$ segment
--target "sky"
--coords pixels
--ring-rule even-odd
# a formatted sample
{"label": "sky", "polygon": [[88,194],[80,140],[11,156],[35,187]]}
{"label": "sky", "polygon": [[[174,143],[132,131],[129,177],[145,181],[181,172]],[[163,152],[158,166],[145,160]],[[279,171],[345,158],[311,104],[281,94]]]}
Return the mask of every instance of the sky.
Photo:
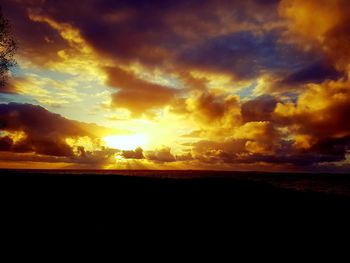
{"label": "sky", "polygon": [[12,69],[7,84],[0,91],[0,168],[104,169],[187,169],[277,171],[320,171],[343,172],[350,170],[350,67],[350,20],[350,11],[347,0],[200,0],[172,1],[164,0],[142,1],[88,0],[84,1],[66,0],[1,0],[2,13],[10,21],[13,34],[18,44],[17,66]]}

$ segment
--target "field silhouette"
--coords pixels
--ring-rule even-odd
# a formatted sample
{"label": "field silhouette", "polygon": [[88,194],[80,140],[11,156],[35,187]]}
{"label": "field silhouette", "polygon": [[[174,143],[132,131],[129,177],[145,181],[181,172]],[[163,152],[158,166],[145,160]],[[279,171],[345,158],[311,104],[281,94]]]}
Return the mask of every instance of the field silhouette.
{"label": "field silhouette", "polygon": [[0,178],[2,216],[1,221],[1,232],[9,234],[18,233],[53,235],[122,235],[130,238],[138,232],[153,236],[155,229],[161,230],[162,235],[171,235],[192,234],[197,237],[202,235],[215,234],[232,235],[244,237],[258,233],[269,235],[274,231],[281,235],[297,235],[302,229],[314,234],[339,233],[346,235],[349,230],[349,211],[350,205],[349,176],[345,174],[307,174],[198,171],[106,171],[2,170]]}

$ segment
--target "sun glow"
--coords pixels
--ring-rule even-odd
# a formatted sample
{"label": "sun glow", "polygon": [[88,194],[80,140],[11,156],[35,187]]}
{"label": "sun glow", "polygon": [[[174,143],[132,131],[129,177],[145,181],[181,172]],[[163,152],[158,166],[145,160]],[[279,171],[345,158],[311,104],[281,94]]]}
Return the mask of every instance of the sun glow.
{"label": "sun glow", "polygon": [[138,147],[143,147],[146,143],[147,141],[145,135],[141,134],[135,134],[133,135],[117,135],[107,136],[103,138],[103,140],[106,144],[108,147],[117,149],[122,150],[133,150],[137,148]]}

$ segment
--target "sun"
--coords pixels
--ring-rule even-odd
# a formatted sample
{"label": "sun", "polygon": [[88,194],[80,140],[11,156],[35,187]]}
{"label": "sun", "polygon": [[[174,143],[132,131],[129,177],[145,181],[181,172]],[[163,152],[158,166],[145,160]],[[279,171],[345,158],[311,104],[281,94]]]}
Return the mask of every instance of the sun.
{"label": "sun", "polygon": [[137,148],[137,147],[141,147],[141,148],[145,145],[147,141],[145,135],[141,134],[135,134],[133,135],[113,135],[104,137],[103,140],[106,144],[108,147],[117,149],[122,150],[133,150]]}

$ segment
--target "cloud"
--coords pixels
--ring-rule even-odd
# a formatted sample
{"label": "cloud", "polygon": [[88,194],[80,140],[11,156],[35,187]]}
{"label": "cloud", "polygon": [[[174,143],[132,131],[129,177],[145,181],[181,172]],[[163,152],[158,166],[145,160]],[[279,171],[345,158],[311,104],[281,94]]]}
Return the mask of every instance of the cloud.
{"label": "cloud", "polygon": [[28,13],[28,9],[37,7],[38,1],[16,1],[6,0],[2,2],[3,14],[10,20],[13,32],[20,48],[19,48],[18,52],[21,56],[26,57],[40,65],[44,65],[49,61],[53,61],[58,59],[57,53],[62,50],[68,47],[67,43],[62,38],[56,30],[48,25],[31,20]]}
{"label": "cloud", "polygon": [[2,86],[0,90],[0,95],[1,93],[10,94],[17,94],[18,90],[14,81],[10,78],[11,79],[8,79],[4,86]]}
{"label": "cloud", "polygon": [[298,133],[307,134],[320,139],[329,137],[334,138],[347,136],[350,132],[350,126],[346,120],[348,115],[350,112],[350,84],[348,79],[341,79],[336,81],[327,81],[321,84],[309,84],[306,88],[304,92],[299,95],[296,104],[290,103],[278,103],[275,110],[276,120],[284,125],[296,126],[294,128]]}
{"label": "cloud", "polygon": [[266,95],[264,95],[245,102],[241,105],[241,109],[242,117],[245,122],[254,121],[269,121],[271,118],[272,113],[273,113],[277,103],[276,99],[272,96]]}
{"label": "cloud", "polygon": [[152,151],[148,151],[146,154],[146,158],[153,161],[158,162],[175,162],[176,160],[176,158],[172,155],[171,150],[169,147],[165,147],[157,150]]}
{"label": "cloud", "polygon": [[181,137],[188,138],[193,138],[200,137],[202,132],[201,130],[194,130],[190,132],[185,134],[181,135]]}
{"label": "cloud", "polygon": [[296,85],[306,83],[321,83],[327,80],[335,80],[341,77],[343,75],[335,69],[333,65],[328,62],[324,61],[319,61],[305,67],[292,73],[283,80],[281,84]]}
{"label": "cloud", "polygon": [[[280,142],[280,147],[276,149],[273,153],[262,151],[250,151],[250,149],[247,145],[245,140],[231,140],[223,142],[207,141],[202,141],[195,144],[195,160],[198,160],[203,163],[217,165],[229,164],[232,168],[241,166],[239,165],[252,164],[256,167],[263,164],[271,169],[277,164],[280,170],[304,170],[321,169],[320,164],[327,162],[338,162],[345,159],[345,154],[349,149],[349,138],[346,139],[325,141],[312,148],[307,151],[300,151],[293,146],[293,142],[284,140]],[[328,168],[325,165],[323,169]]]}
{"label": "cloud", "polygon": [[[296,63],[296,55],[301,58],[303,52],[295,53],[290,46],[282,46],[277,42],[282,28],[279,24],[277,8],[278,1],[226,1],[219,4],[214,0],[199,1],[195,0],[189,1],[164,2],[154,1],[146,5],[131,1],[120,3],[113,1],[89,1],[82,8],[81,4],[70,1],[18,1],[14,2],[8,0],[3,3],[6,12],[15,25],[22,46],[23,55],[40,65],[48,64],[52,67],[61,61],[89,50],[100,65],[107,64],[122,65],[126,66],[139,63],[149,69],[160,68],[166,72],[179,76],[191,69],[206,69],[210,71],[221,71],[240,78],[246,78],[258,75],[263,70],[269,69],[274,70],[293,67]],[[66,63],[70,68],[72,64],[79,64],[76,59],[73,63]],[[135,95],[128,92],[122,99]],[[91,58],[83,57],[79,60],[88,60],[92,64]],[[60,66],[61,71],[65,68]]]}
{"label": "cloud", "polygon": [[8,136],[2,136],[4,137],[0,137],[0,151],[9,151],[11,148],[13,144],[13,140]]}
{"label": "cloud", "polygon": [[[60,21],[69,21],[80,29],[83,37],[101,54],[115,58],[122,62],[139,61],[149,66],[162,65],[172,59],[176,50],[185,48],[188,43],[202,40],[210,37],[243,29],[259,28],[261,20],[265,18],[270,21],[277,16],[277,10],[273,13],[269,7],[276,5],[275,1],[264,2],[258,1],[246,1],[242,3],[238,1],[228,1],[217,5],[217,1],[194,1],[153,1],[147,5],[134,1],[123,2],[107,1],[92,1],[86,4],[83,9],[79,4],[79,16],[73,10],[78,7],[71,2],[65,1],[59,3],[49,2],[42,5],[43,10],[49,10],[49,15]],[[67,10],[63,14],[61,10]],[[190,23],[191,29],[187,28]]]}
{"label": "cloud", "polygon": [[211,93],[207,91],[194,91],[189,98],[183,101],[178,101],[179,105],[174,110],[190,116],[196,121],[207,127],[210,126],[213,128],[219,127],[223,129],[226,128],[231,128],[238,125],[241,121],[240,107],[239,100],[238,96],[230,95],[218,95]]}
{"label": "cloud", "polygon": [[[343,161],[349,149],[350,126],[347,121],[350,111],[349,52],[350,40],[348,3],[344,0],[220,1],[152,1],[146,4],[135,1],[90,0],[83,4],[73,1],[50,1],[4,0],[4,12],[12,22],[15,33],[19,40],[21,57],[40,67],[76,75],[109,87],[110,111],[121,108],[130,110],[130,116],[118,122],[132,126],[132,118],[147,119],[158,128],[156,122],[171,115],[179,122],[179,134],[188,134],[174,140],[179,145],[146,151],[140,148],[126,151],[110,149],[99,144],[97,139],[109,132],[103,127],[71,120],[50,112],[39,106],[12,103],[0,105],[0,118],[1,128],[0,147],[3,157],[35,160],[81,164],[100,164],[126,158],[131,162],[174,165],[180,163],[211,165],[218,167],[240,167],[240,165],[311,169],[327,163]],[[38,76],[30,81],[37,84],[35,89],[27,82],[22,85],[10,85],[1,92],[16,93],[36,99],[45,106],[55,101],[60,104],[76,102],[82,97],[70,90],[65,94],[55,82]],[[78,140],[84,136],[93,147],[89,148]],[[161,113],[158,119],[149,117],[153,112]],[[75,87],[85,86],[80,82],[75,82]],[[60,92],[50,92],[53,86]],[[17,78],[11,83],[20,84]]]}
{"label": "cloud", "polygon": [[[66,138],[77,138],[83,136],[87,136],[91,138],[95,138],[108,131],[108,129],[91,124],[84,123],[67,119],[57,114],[52,113],[39,106],[28,104],[8,103],[10,104],[0,104],[0,131],[10,134],[1,137],[2,150],[18,152],[34,152],[38,154],[57,156],[74,156],[73,148],[66,142]],[[15,141],[8,136],[15,136],[18,132],[23,134]]]}
{"label": "cloud", "polygon": [[117,67],[106,67],[105,70],[108,76],[107,85],[120,90],[112,95],[112,103],[114,107],[129,109],[133,114],[139,115],[148,111],[148,110],[160,108],[168,105],[179,91],[173,88],[168,87],[146,81],[137,77],[132,73]]}
{"label": "cloud", "polygon": [[127,159],[131,159],[145,161],[151,161],[156,164],[168,163],[175,162],[186,162],[194,160],[191,153],[190,152],[182,154],[173,155],[171,152],[171,148],[169,147],[164,147],[149,151],[143,151],[143,149],[139,147],[134,150],[124,150],[119,153],[123,158]]}
{"label": "cloud", "polygon": [[31,168],[35,168],[40,169],[47,168],[58,169],[65,168],[70,169],[79,168],[102,169],[105,165],[110,164],[115,164],[114,153],[116,152],[112,149],[105,149],[101,150],[97,150],[93,152],[88,151],[84,156],[63,156],[43,155],[35,153],[27,152],[29,153],[22,153],[6,151],[0,151],[0,158],[2,167],[7,167],[12,168],[17,167],[26,169]]}
{"label": "cloud", "polygon": [[257,35],[250,31],[235,32],[227,35],[216,37],[192,46],[191,48],[187,49],[180,54],[179,60],[191,68],[196,68],[216,72],[223,72],[232,74],[237,79],[250,79],[258,76],[268,71],[280,73],[291,71],[299,67],[309,63],[310,60],[314,58],[316,54],[311,52],[306,52],[299,50],[288,44],[283,44],[279,41],[281,33],[280,29],[260,35]]}
{"label": "cloud", "polygon": [[134,150],[126,150],[122,151],[122,156],[127,159],[143,159],[144,157],[143,153],[143,149],[139,147]]}
{"label": "cloud", "polygon": [[350,53],[347,47],[349,46],[350,42],[349,18],[350,12],[348,8],[346,8],[348,4],[346,0],[336,0],[332,1],[322,0],[321,1],[315,0],[304,1],[300,0],[282,0],[280,6],[279,11],[282,16],[288,19],[289,35],[289,39],[296,38],[303,47],[321,49],[328,57],[330,59],[334,61],[335,65],[338,69],[346,69],[350,58]]}

